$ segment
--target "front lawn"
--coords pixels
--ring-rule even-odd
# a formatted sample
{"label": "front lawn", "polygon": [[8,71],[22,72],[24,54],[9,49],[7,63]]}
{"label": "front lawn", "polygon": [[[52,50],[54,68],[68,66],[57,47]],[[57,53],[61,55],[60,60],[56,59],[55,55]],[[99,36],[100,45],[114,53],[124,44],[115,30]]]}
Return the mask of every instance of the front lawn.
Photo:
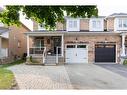
{"label": "front lawn", "polygon": [[14,86],[16,85],[15,78],[13,72],[7,69],[7,67],[12,66],[18,64],[24,63],[24,61],[22,60],[17,60],[17,61],[7,64],[0,65],[0,89],[10,89]]}
{"label": "front lawn", "polygon": [[13,85],[14,87],[15,84],[14,77],[13,73],[9,70],[2,68],[0,68],[0,89],[11,89]]}

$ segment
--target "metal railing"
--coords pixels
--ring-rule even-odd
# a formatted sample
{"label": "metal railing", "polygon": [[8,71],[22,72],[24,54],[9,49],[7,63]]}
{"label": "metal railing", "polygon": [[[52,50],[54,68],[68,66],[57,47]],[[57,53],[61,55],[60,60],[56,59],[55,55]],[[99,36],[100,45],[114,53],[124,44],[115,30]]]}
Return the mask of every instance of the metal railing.
{"label": "metal railing", "polygon": [[44,50],[45,47],[31,47],[30,50],[30,54],[43,54]]}
{"label": "metal railing", "polygon": [[46,47],[44,47],[43,58],[43,63],[45,63],[46,57],[47,56]]}
{"label": "metal railing", "polygon": [[61,49],[61,47],[56,47],[56,64],[60,63],[59,62],[59,57],[60,53],[59,55],[59,49]]}
{"label": "metal railing", "polygon": [[0,58],[3,58],[8,57],[8,48],[0,48]]}

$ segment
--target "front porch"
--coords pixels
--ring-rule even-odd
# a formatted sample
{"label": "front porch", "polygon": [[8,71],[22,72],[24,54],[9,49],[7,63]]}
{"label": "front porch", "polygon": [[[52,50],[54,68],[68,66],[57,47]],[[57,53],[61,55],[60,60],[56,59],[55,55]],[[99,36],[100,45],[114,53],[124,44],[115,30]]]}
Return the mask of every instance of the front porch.
{"label": "front porch", "polygon": [[58,64],[59,58],[63,57],[63,45],[64,47],[63,35],[59,34],[61,35],[56,35],[52,34],[48,35],[47,34],[39,35],[35,34],[37,35],[29,35],[31,34],[27,35],[27,58],[33,57],[31,58],[37,61],[38,61],[39,64],[54,63],[56,64],[57,62]]}

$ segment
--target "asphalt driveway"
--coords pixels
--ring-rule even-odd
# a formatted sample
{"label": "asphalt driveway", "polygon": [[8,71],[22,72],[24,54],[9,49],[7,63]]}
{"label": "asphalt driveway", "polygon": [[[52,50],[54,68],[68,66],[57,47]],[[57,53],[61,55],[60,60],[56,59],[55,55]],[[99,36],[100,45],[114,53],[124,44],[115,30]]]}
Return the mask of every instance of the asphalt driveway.
{"label": "asphalt driveway", "polygon": [[41,66],[31,65],[19,64],[21,65],[17,65],[7,68],[11,70],[12,70],[15,75],[17,83],[18,83],[19,89],[127,89],[127,78],[120,75],[104,68],[93,64],[75,64],[56,66]]}
{"label": "asphalt driveway", "polygon": [[96,64],[99,66],[111,71],[118,74],[127,78],[127,66],[120,64]]}

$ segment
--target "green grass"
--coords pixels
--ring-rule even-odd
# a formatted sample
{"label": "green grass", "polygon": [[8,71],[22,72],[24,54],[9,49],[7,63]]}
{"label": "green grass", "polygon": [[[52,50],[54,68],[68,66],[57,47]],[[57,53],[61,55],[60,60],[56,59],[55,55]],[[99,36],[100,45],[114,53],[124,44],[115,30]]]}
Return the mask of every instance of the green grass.
{"label": "green grass", "polygon": [[16,84],[13,72],[7,69],[7,67],[9,67],[15,65],[20,64],[24,62],[23,60],[17,60],[17,61],[7,64],[0,65],[0,89],[10,89]]}
{"label": "green grass", "polygon": [[2,68],[0,68],[0,89],[11,89],[14,84],[15,84],[14,79],[14,74],[9,70]]}
{"label": "green grass", "polygon": [[25,62],[24,60],[19,60],[12,62],[13,63],[5,64],[1,65],[0,68],[5,68],[15,65],[21,64]]}

